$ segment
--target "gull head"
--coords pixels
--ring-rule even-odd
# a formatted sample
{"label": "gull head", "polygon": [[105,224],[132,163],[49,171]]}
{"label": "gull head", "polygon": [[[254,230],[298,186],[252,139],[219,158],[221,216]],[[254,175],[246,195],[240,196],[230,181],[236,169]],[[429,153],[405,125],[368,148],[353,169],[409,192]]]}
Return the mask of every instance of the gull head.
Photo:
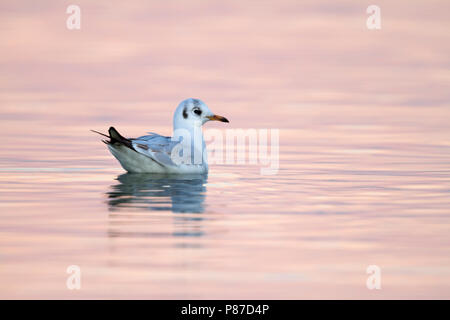
{"label": "gull head", "polygon": [[214,121],[229,122],[225,117],[214,114],[203,101],[198,99],[190,98],[189,99],[183,100],[178,106],[175,112],[173,120],[174,129],[183,128],[187,129],[195,127],[201,127],[205,123],[209,121]]}

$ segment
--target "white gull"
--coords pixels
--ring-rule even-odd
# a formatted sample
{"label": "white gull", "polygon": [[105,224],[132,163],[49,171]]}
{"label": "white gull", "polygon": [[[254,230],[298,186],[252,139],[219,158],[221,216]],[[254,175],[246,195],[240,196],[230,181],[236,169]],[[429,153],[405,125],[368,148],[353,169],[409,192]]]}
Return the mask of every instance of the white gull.
{"label": "white gull", "polygon": [[173,118],[173,137],[167,137],[154,133],[136,138],[125,138],[113,127],[109,127],[109,136],[93,130],[93,131],[109,138],[109,140],[103,140],[107,145],[110,151],[117,159],[125,170],[131,173],[147,173],[192,174],[204,173],[208,172],[208,167],[206,147],[203,137],[202,129],[202,125],[211,120],[226,122],[230,122],[224,117],[213,114],[206,104],[198,99],[189,98],[180,103],[175,111]]}

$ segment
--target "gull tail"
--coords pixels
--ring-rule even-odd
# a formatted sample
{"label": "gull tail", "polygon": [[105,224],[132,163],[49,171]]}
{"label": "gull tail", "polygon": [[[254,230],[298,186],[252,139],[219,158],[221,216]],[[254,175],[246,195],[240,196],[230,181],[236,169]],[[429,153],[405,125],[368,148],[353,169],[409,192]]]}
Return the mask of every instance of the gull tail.
{"label": "gull tail", "polygon": [[102,140],[105,144],[110,145],[115,145],[120,144],[118,145],[123,145],[133,150],[134,150],[133,146],[132,145],[131,139],[126,138],[121,135],[114,127],[110,127],[108,131],[109,136],[105,134],[94,130],[90,130],[93,132],[103,136],[109,138],[109,142],[108,140]]}

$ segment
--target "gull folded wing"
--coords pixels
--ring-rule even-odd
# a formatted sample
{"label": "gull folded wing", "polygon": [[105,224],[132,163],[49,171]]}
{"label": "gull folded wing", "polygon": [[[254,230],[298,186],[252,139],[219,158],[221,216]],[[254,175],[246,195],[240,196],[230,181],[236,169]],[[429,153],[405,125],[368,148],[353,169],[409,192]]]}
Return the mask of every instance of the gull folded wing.
{"label": "gull folded wing", "polygon": [[157,134],[150,134],[152,135],[143,136],[132,140],[132,145],[135,150],[140,153],[153,159],[162,165],[169,167],[178,167],[172,160],[171,155],[173,148],[180,142],[176,141],[172,141],[170,137],[161,136]]}

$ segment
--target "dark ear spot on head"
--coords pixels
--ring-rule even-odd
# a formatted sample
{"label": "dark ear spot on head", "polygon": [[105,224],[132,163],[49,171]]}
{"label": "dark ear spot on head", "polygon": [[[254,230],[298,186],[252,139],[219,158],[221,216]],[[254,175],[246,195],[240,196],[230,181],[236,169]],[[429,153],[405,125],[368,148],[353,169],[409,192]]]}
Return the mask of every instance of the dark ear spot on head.
{"label": "dark ear spot on head", "polygon": [[186,119],[188,116],[187,109],[188,108],[184,107],[183,112],[184,113],[182,113],[184,118]]}

